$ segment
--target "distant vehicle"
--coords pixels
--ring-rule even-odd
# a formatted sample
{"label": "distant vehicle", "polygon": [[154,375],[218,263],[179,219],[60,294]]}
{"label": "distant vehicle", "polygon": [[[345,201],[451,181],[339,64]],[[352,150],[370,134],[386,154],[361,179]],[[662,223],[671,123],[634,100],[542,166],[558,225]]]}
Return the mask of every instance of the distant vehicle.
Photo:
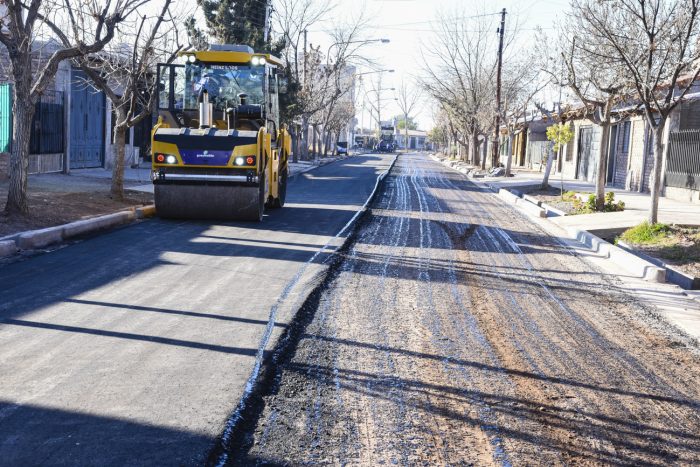
{"label": "distant vehicle", "polygon": [[380,139],[376,146],[375,145],[375,150],[379,152],[396,152],[397,145],[394,139],[394,135],[395,129],[393,124],[389,124],[383,123],[381,126]]}
{"label": "distant vehicle", "polygon": [[342,154],[346,155],[348,153],[347,142],[338,142],[337,145],[337,154],[341,155]]}

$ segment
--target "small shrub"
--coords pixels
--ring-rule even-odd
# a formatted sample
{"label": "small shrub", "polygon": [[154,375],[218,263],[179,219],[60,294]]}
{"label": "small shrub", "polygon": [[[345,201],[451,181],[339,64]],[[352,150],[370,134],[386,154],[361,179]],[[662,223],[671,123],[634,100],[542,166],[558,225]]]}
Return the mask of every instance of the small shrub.
{"label": "small shrub", "polygon": [[577,199],[576,192],[572,191],[568,191],[563,193],[562,198],[564,201],[573,202]]}
{"label": "small shrub", "polygon": [[[597,198],[595,194],[590,194],[585,203],[571,191],[566,194],[573,193],[570,200],[573,204],[574,210],[579,214],[587,214],[596,212],[596,202]],[[624,211],[625,205],[624,201],[614,202],[614,192],[608,192],[605,196],[605,200],[603,212],[615,212]]]}
{"label": "small shrub", "polygon": [[671,227],[666,224],[657,223],[652,225],[647,221],[644,222],[634,227],[627,230],[622,234],[621,239],[627,243],[636,244],[653,244],[658,243],[667,237],[671,231]]}
{"label": "small shrub", "polygon": [[604,212],[615,212],[624,211],[625,207],[625,203],[623,201],[615,202],[615,196],[614,192],[606,192],[605,197]]}

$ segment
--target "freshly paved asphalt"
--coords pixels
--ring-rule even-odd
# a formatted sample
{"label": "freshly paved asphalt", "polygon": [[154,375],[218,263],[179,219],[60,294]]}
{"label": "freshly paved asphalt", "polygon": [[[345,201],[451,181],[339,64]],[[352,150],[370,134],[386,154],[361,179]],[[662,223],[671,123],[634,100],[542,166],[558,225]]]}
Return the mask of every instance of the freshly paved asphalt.
{"label": "freshly paved asphalt", "polygon": [[[377,176],[389,167],[393,155],[369,155],[350,158],[300,175],[290,182],[287,208],[270,212],[261,224],[151,220],[79,242],[48,253],[0,265],[0,465],[189,465],[203,462],[242,395],[273,305],[287,285],[298,277],[303,265],[349,221],[373,190]],[[277,335],[287,324],[291,315],[282,313],[276,325]],[[310,269],[323,268],[316,261]]]}

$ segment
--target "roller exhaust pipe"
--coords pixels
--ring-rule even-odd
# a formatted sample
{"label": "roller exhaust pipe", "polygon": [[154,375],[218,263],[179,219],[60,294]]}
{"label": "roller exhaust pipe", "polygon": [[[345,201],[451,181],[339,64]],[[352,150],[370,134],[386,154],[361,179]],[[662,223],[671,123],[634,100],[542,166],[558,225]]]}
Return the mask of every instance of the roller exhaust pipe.
{"label": "roller exhaust pipe", "polygon": [[202,97],[199,106],[199,119],[200,123],[199,127],[203,129],[211,127],[213,112],[213,104],[210,104],[209,101],[208,93],[205,89],[202,93]]}

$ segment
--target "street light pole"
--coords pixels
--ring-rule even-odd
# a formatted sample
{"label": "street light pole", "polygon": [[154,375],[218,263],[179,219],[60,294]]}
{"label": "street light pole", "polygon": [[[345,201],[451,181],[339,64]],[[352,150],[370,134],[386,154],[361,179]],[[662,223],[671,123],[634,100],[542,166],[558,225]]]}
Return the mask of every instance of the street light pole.
{"label": "street light pole", "polygon": [[330,45],[327,51],[327,59],[326,64],[330,64],[330,52],[333,47],[337,45],[344,44],[352,44],[356,43],[361,44],[376,43],[374,42],[389,43],[390,39],[382,38],[380,39],[359,40],[355,41],[343,41],[334,43]]}

